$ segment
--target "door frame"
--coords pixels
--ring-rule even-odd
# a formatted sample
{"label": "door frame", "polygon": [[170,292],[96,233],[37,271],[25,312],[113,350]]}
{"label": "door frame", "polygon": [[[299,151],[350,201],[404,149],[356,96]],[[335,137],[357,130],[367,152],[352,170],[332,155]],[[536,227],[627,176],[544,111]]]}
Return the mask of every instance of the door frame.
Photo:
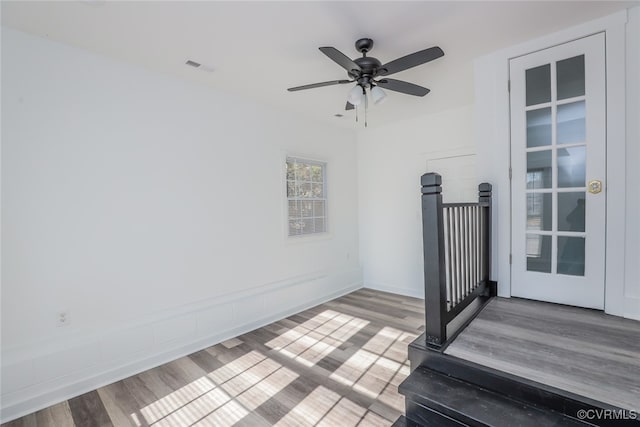
{"label": "door frame", "polygon": [[498,280],[498,296],[511,297],[511,209],[509,172],[511,155],[509,95],[508,88],[509,63],[511,59],[598,33],[605,32],[606,100],[606,186],[616,190],[606,192],[605,295],[605,312],[620,316],[624,315],[625,247],[619,243],[625,241],[625,202],[626,186],[625,153],[626,149],[625,42],[625,28],[627,20],[627,9],[617,13],[487,55],[475,60],[476,140],[478,151],[478,180],[492,182],[494,190],[492,268],[492,280]]}

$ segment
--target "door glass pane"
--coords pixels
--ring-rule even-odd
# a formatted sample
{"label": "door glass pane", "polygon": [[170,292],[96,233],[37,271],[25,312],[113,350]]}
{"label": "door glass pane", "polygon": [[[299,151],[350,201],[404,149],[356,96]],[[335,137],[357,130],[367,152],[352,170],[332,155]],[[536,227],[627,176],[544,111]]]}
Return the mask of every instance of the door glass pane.
{"label": "door glass pane", "polygon": [[550,63],[549,64],[526,70],[525,79],[526,77],[526,105],[528,106],[548,102],[550,102],[551,96]]}
{"label": "door glass pane", "polygon": [[562,193],[558,193],[558,231],[568,231],[585,232],[585,192],[572,192]]}
{"label": "door glass pane", "polygon": [[527,230],[537,230],[552,231],[552,193],[529,193],[527,196]]}
{"label": "door glass pane", "polygon": [[558,169],[558,187],[584,187],[585,185],[586,146],[579,146],[581,147],[562,148],[558,149],[557,155]]}
{"label": "door glass pane", "polygon": [[551,150],[547,150],[543,151],[531,152],[527,153],[527,189],[551,188],[552,182],[552,154]]}
{"label": "door glass pane", "polygon": [[574,237],[558,236],[558,250],[557,273],[561,274],[579,276],[584,276],[585,264],[585,238],[581,237]]}
{"label": "door glass pane", "polygon": [[557,67],[557,99],[560,100],[585,95],[585,68],[584,55],[574,57],[559,61],[556,63]]}
{"label": "door glass pane", "polygon": [[540,146],[551,145],[552,137],[551,108],[544,108],[540,109],[527,111],[526,115],[527,123],[527,147],[536,147]]}
{"label": "door glass pane", "polygon": [[585,105],[585,101],[581,101],[562,105],[557,106],[557,144],[581,143],[586,141]]}
{"label": "door glass pane", "polygon": [[551,273],[551,246],[552,236],[544,236],[532,234],[527,234],[526,248],[527,254],[527,270],[540,272]]}

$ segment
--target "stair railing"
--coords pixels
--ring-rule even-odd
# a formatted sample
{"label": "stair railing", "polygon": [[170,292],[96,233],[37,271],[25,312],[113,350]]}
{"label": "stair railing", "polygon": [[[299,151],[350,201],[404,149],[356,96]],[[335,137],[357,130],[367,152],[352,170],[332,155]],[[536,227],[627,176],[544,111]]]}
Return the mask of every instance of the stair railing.
{"label": "stair railing", "polygon": [[479,296],[496,296],[496,283],[490,281],[491,225],[491,201],[492,185],[484,182],[478,186],[479,198],[478,203],[442,203],[442,177],[436,173],[428,173],[421,176],[425,294],[425,313],[426,319],[425,334],[427,345],[440,348],[447,340],[447,325]]}

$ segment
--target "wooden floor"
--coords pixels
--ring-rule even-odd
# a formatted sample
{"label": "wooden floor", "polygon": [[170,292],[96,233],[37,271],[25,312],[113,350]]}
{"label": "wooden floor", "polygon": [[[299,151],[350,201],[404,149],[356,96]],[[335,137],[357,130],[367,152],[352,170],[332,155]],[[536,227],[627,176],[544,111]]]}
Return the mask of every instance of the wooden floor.
{"label": "wooden floor", "polygon": [[470,361],[626,409],[640,410],[640,322],[607,315],[598,311],[514,298],[510,299],[497,298],[490,302],[480,314],[454,341],[444,352]]}
{"label": "wooden floor", "polygon": [[408,376],[407,346],[423,329],[423,300],[368,290],[360,290],[230,340],[11,422],[7,426],[158,426],[292,426],[390,426],[404,411],[404,398],[397,393],[397,385]]}

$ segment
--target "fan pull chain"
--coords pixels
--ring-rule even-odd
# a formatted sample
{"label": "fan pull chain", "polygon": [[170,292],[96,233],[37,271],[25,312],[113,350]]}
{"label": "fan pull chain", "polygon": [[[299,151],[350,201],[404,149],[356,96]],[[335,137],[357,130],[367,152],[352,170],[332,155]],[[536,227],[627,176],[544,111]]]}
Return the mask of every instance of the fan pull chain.
{"label": "fan pull chain", "polygon": [[355,118],[357,124],[358,121],[358,106],[355,106],[355,111],[356,113]]}
{"label": "fan pull chain", "polygon": [[367,120],[368,102],[368,98],[366,93],[363,88],[364,99],[365,111],[365,127],[367,127]]}

